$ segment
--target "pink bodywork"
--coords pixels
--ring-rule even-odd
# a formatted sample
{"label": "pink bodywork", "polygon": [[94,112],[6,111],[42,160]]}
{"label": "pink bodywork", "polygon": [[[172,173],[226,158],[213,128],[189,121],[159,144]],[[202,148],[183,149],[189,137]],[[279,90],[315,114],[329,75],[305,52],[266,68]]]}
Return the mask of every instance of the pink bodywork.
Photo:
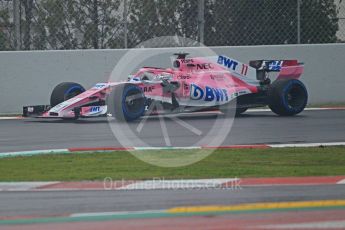
{"label": "pink bodywork", "polygon": [[[171,102],[171,92],[163,93],[162,79],[166,79],[169,82],[176,82],[180,87],[174,92],[177,100],[180,105],[189,106],[213,106],[225,104],[237,97],[246,94],[257,93],[260,86],[259,82],[256,78],[256,70],[248,65],[229,58],[224,61],[219,58],[224,56],[217,57],[176,59],[179,65],[174,68],[163,69],[161,68],[147,67],[142,68],[128,81],[141,87],[146,97],[156,100]],[[52,108],[40,117],[66,118],[75,116],[72,108],[81,107],[80,116],[89,117],[103,115],[106,113],[103,107],[99,109],[95,108],[101,106],[86,106],[88,104],[105,99],[115,85],[127,83],[129,82],[110,82],[106,83],[99,83],[90,89]],[[303,71],[303,65],[299,65],[296,60],[283,61],[278,78],[299,78]],[[156,78],[143,81],[141,78],[146,72]],[[53,117],[52,112],[56,114]]]}

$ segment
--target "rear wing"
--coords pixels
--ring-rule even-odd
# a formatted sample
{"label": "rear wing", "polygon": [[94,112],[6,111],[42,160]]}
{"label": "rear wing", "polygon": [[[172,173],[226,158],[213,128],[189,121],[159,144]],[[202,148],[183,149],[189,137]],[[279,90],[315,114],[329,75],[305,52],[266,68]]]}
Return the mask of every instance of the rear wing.
{"label": "rear wing", "polygon": [[265,76],[267,72],[279,72],[278,79],[281,78],[293,78],[297,79],[300,77],[304,70],[304,65],[303,63],[299,63],[298,60],[254,60],[249,62],[249,65],[254,68],[255,68],[257,73],[257,77],[259,80]]}
{"label": "rear wing", "polygon": [[[224,55],[217,56],[208,58],[214,62],[218,64],[222,68],[228,70],[236,76],[246,81],[258,81],[262,82],[266,80],[269,72],[277,72],[278,74],[277,79],[284,78],[293,78],[298,79],[304,71],[304,67],[303,63],[299,63],[297,59],[285,60],[254,60],[249,62],[249,65],[240,62],[234,59],[228,57]],[[216,71],[216,68],[212,69]]]}

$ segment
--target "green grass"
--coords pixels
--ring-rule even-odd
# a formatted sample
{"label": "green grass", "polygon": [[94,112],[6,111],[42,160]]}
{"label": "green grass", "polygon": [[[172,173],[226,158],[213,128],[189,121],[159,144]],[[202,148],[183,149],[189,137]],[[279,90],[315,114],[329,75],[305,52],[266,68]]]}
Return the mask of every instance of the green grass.
{"label": "green grass", "polygon": [[[0,159],[0,181],[53,181],[102,180],[106,177],[111,177],[113,180],[118,179],[142,179],[163,178],[167,179],[178,178],[188,179],[189,178],[214,178],[237,177],[271,177],[294,176],[312,176],[345,175],[345,147],[329,147],[325,148],[293,148],[271,149],[244,149],[218,150],[203,160],[188,166],[172,168],[160,167],[154,166],[143,162],[127,152],[97,153],[62,154],[44,155],[28,157],[17,157]],[[175,151],[165,150],[163,151],[147,151],[140,153],[164,159],[196,154],[195,150]]]}

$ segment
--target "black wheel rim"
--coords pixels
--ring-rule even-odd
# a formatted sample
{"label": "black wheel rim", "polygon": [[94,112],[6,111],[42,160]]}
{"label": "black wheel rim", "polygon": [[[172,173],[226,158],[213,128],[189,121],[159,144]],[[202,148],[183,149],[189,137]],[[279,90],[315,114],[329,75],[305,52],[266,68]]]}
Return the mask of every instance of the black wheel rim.
{"label": "black wheel rim", "polygon": [[299,109],[304,107],[305,105],[306,99],[305,90],[302,86],[295,84],[293,84],[288,91],[286,97],[289,108],[298,110]]}
{"label": "black wheel rim", "polygon": [[131,114],[137,114],[141,112],[145,100],[142,94],[139,90],[132,90],[126,95],[125,102],[125,107],[127,112]]}

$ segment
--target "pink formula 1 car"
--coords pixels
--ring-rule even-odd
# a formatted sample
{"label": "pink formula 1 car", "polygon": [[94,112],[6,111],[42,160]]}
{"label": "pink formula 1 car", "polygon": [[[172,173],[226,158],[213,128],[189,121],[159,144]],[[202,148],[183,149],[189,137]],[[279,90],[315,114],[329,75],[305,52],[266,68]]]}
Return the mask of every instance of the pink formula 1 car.
{"label": "pink formula 1 car", "polygon": [[302,73],[304,68],[297,60],[264,60],[250,61],[249,65],[245,64],[223,55],[210,57],[203,57],[187,58],[187,53],[179,53],[173,63],[173,68],[144,67],[124,82],[117,82],[99,83],[87,91],[79,83],[65,82],[56,86],[52,92],[49,106],[24,106],[22,115],[44,118],[52,118],[73,119],[111,115],[120,120],[131,121],[139,118],[144,115],[167,113],[176,113],[218,109],[226,114],[242,114],[249,108],[264,106],[268,105],[274,113],[284,116],[291,116],[302,112],[307,104],[308,94],[305,85],[298,79]]}

